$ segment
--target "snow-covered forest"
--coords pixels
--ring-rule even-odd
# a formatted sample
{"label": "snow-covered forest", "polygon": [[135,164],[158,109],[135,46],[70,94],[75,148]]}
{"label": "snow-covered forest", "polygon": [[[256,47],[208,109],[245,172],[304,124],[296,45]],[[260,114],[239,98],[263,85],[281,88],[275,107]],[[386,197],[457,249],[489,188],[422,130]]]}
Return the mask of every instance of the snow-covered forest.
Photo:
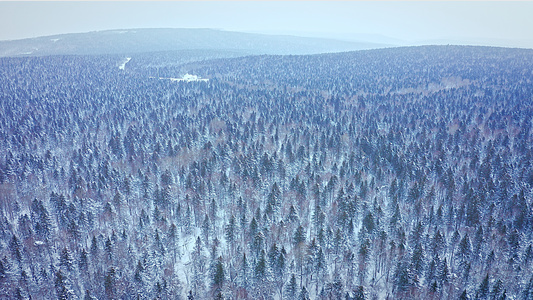
{"label": "snow-covered forest", "polygon": [[[533,50],[456,46],[424,46],[302,56],[254,56],[196,61],[162,53],[127,55],[60,56],[0,58],[0,299],[533,299]],[[158,78],[178,78],[187,73],[206,78],[207,82],[168,81]]]}

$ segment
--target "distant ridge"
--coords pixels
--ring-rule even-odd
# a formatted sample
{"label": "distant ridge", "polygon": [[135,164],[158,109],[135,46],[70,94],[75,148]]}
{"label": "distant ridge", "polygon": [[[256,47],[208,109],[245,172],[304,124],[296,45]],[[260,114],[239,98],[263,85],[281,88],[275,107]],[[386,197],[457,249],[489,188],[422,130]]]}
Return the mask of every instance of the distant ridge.
{"label": "distant ridge", "polygon": [[193,49],[204,50],[220,50],[238,52],[244,55],[259,54],[310,54],[338,52],[388,47],[384,44],[335,40],[331,39],[259,34],[226,31],[211,29],[132,29],[97,31],[85,33],[77,33],[38,37],[18,40],[0,41],[0,57],[19,56],[75,55],[122,54],[127,54],[162,51],[189,50]]}

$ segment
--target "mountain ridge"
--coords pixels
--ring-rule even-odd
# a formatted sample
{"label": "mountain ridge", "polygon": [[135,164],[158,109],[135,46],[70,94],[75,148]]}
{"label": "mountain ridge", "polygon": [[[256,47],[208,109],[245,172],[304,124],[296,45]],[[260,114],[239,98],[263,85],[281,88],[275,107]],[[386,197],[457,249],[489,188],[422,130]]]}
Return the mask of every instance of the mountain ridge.
{"label": "mountain ridge", "polygon": [[196,49],[241,51],[244,55],[257,54],[311,54],[381,48],[389,46],[384,44],[347,41],[332,39],[303,37],[283,35],[272,35],[248,33],[204,28],[160,28],[154,29],[138,28],[136,29],[122,29],[53,35],[16,40],[0,41],[0,57],[93,54],[127,54],[160,51],[189,50]]}

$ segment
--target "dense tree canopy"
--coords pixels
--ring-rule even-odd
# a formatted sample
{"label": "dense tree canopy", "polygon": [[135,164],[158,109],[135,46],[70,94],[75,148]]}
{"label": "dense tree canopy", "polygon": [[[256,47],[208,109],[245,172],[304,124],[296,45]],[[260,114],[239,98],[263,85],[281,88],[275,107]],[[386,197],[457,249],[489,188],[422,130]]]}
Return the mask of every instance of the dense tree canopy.
{"label": "dense tree canopy", "polygon": [[[426,46],[304,56],[255,56],[181,63],[167,53],[135,54],[123,70],[118,68],[124,56],[67,56],[0,58],[0,298],[119,299],[207,299],[364,299],[383,298],[466,299],[530,299],[533,294],[533,211],[532,207],[533,167],[533,50],[452,46]],[[188,72],[210,80],[206,82],[170,81]]]}

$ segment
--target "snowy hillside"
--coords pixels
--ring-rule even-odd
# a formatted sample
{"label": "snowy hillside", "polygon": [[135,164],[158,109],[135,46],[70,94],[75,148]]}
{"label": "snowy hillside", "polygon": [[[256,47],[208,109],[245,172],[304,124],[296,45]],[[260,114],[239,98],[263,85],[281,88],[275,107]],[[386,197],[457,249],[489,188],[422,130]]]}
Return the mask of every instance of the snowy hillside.
{"label": "snowy hillside", "polygon": [[15,56],[76,55],[111,54],[128,54],[150,52],[191,50],[212,50],[237,52],[242,55],[259,54],[306,54],[357,50],[383,47],[387,45],[374,43],[346,41],[320,38],[310,38],[276,35],[267,35],[207,29],[132,29],[130,30],[114,30],[67,34],[8,41],[0,41],[0,57]]}

